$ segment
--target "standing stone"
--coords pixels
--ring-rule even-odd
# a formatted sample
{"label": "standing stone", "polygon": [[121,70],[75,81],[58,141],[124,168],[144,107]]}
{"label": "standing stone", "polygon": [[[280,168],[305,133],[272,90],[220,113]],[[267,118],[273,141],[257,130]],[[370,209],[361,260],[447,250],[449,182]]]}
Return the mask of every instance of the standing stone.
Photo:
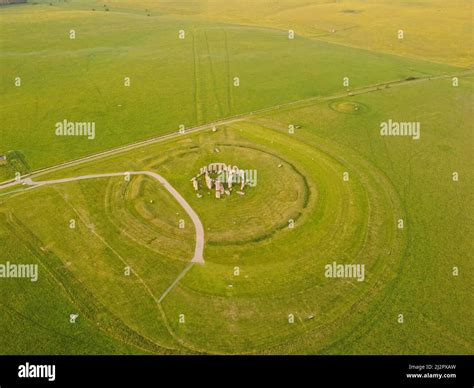
{"label": "standing stone", "polygon": [[205,177],[206,184],[208,188],[208,189],[212,189],[212,180],[208,174],[207,171]]}
{"label": "standing stone", "polygon": [[239,173],[240,180],[241,186],[241,190],[243,190],[245,186],[245,172],[244,170],[240,170]]}
{"label": "standing stone", "polygon": [[199,187],[198,186],[198,182],[196,178],[193,178],[192,180],[193,186],[195,191],[197,191]]}

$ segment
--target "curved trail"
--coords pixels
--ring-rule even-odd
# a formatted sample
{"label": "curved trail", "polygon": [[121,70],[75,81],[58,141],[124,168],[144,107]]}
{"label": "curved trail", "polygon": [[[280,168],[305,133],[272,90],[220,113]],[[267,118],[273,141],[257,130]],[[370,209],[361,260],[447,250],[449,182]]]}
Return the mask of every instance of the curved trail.
{"label": "curved trail", "polygon": [[194,255],[191,261],[193,263],[197,263],[204,264],[203,252],[204,246],[204,229],[199,217],[189,204],[167,180],[157,173],[148,171],[140,171],[136,172],[109,173],[101,174],[94,174],[68,178],[44,181],[34,181],[30,178],[26,178],[13,183],[37,187],[83,180],[102,178],[123,176],[124,177],[128,175],[144,175],[152,177],[164,186],[164,187],[177,201],[190,217],[195,227],[196,235],[196,242]]}
{"label": "curved trail", "polygon": [[199,217],[189,204],[167,180],[157,173],[148,171],[139,171],[137,172],[107,173],[103,174],[95,174],[45,181],[34,181],[30,178],[25,178],[11,183],[7,186],[20,185],[26,185],[32,188],[83,180],[102,178],[138,175],[145,175],[153,178],[163,185],[166,190],[173,196],[190,217],[195,227],[196,235],[196,241],[194,255],[190,262],[158,299],[151,292],[148,287],[139,276],[140,280],[151,294],[158,306],[164,299],[186,274],[195,263],[205,264],[203,255],[204,245],[204,229]]}

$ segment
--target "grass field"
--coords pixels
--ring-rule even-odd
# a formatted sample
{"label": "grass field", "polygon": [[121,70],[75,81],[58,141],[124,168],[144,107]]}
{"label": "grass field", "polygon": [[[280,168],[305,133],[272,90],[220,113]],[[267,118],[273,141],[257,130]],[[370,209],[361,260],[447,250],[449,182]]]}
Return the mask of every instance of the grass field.
{"label": "grass field", "polygon": [[[187,127],[291,101],[343,92],[348,88],[343,86],[343,77],[350,77],[350,89],[367,85],[414,77],[458,73],[460,68],[334,45],[301,36],[289,41],[286,31],[197,21],[159,14],[155,17],[125,11],[107,12],[75,7],[83,2],[72,2],[67,7],[40,5],[2,9],[0,16],[2,59],[2,74],[0,80],[0,114],[3,120],[0,152],[17,151],[23,155],[27,165],[22,173],[149,137],[178,130],[180,125]],[[55,136],[55,123],[65,121],[87,121],[96,123],[96,138]],[[4,168],[1,175],[12,177],[17,170]],[[178,39],[178,32],[182,29],[188,32],[184,40]],[[71,41],[68,33],[73,28],[77,37]],[[124,86],[124,77],[130,77],[130,87]],[[15,86],[15,77],[21,77],[21,86]],[[240,86],[234,86],[234,77],[239,77]]]}
{"label": "grass field", "polygon": [[[468,2],[453,3],[438,34],[430,34],[446,5],[435,0],[408,6],[403,2],[256,2],[252,14],[234,2],[133,2],[122,0],[104,4],[90,0],[0,8],[1,126],[0,154],[9,154],[8,163],[0,166],[1,180],[42,168],[154,136],[176,132],[173,138],[35,175],[36,181],[127,171],[155,171],[165,177],[199,215],[205,230],[204,265],[190,265],[195,243],[193,223],[173,197],[153,179],[144,176],[100,178],[40,187],[13,186],[0,190],[0,246],[4,261],[40,264],[39,282],[0,278],[0,333],[0,354],[474,354],[473,248],[474,232],[472,112],[474,77],[468,68],[473,58],[466,45],[447,46],[446,41],[461,36],[469,40]],[[258,185],[219,200],[205,188],[198,198],[189,179],[211,162],[222,162],[258,172]],[[96,139],[54,136],[54,124],[64,119],[96,122]],[[380,123],[390,120],[421,123],[421,138],[380,136]],[[327,278],[324,267],[332,262],[365,264],[365,280]],[[195,126],[244,113],[241,119],[192,133],[178,135],[178,125]],[[400,43],[395,36],[400,20],[417,28],[416,36]],[[298,35],[289,41],[286,30],[294,25]],[[70,313],[80,314],[76,324],[68,323]],[[76,29],[76,40],[68,39],[69,29]],[[22,76],[22,87],[15,87],[14,77]],[[122,85],[125,76],[131,77],[131,87]],[[185,40],[177,38],[180,29],[187,31]],[[452,76],[458,75],[459,86],[453,86]],[[350,77],[350,86],[343,85],[343,77]],[[267,112],[250,113],[275,105]]]}
{"label": "grass field", "polygon": [[[110,12],[130,13],[143,16],[148,14],[152,17],[168,16],[197,19],[211,23],[222,22],[280,29],[285,32],[291,29],[300,35],[334,43],[370,50],[465,67],[473,65],[473,46],[465,43],[467,38],[473,35],[472,18],[472,2],[468,0],[420,0],[415,2],[402,0],[379,0],[375,1],[361,0],[261,0],[257,2],[246,0],[229,0],[224,2],[220,0],[197,1],[143,0],[132,2],[128,0],[111,0],[106,3]],[[71,3],[53,2],[54,6],[87,10],[101,10],[104,6],[103,2],[91,0]],[[404,41],[398,41],[397,36],[399,30],[403,30],[405,34]],[[50,4],[47,0],[36,2]]]}

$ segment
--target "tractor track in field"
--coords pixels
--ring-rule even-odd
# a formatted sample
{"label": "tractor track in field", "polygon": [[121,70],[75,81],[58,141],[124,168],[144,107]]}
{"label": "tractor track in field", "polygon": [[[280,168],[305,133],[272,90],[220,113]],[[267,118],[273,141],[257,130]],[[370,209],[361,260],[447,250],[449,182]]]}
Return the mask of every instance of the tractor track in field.
{"label": "tractor track in field", "polygon": [[192,37],[192,44],[193,66],[193,74],[194,78],[193,81],[194,89],[193,87],[194,93],[194,98],[195,116],[196,122],[200,122],[201,117],[203,113],[201,107],[199,103],[199,93],[200,95],[199,79],[198,75],[199,71],[199,57],[197,48],[196,43],[196,37],[197,35],[195,30],[193,30]]}
{"label": "tractor track in field", "polygon": [[226,29],[223,29],[224,37],[225,59],[226,64],[225,65],[226,69],[227,85],[226,89],[227,95],[227,107],[229,115],[232,113],[233,101],[232,99],[231,80],[230,59],[228,43],[228,38]]}
{"label": "tractor track in field", "polygon": [[224,116],[224,110],[221,102],[219,98],[218,87],[218,83],[215,69],[215,65],[211,53],[211,49],[208,36],[207,31],[204,31],[205,42],[206,48],[206,53],[212,80],[212,84],[211,85],[215,101],[221,116]]}

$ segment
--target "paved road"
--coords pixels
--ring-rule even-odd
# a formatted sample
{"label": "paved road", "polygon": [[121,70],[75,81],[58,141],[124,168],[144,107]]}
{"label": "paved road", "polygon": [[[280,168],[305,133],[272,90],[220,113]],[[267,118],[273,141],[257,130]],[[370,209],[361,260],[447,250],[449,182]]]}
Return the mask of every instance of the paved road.
{"label": "paved road", "polygon": [[37,187],[90,179],[113,177],[125,177],[128,173],[130,176],[135,175],[145,175],[153,178],[163,185],[166,190],[176,199],[190,217],[195,227],[196,235],[196,242],[194,255],[191,261],[193,263],[197,263],[204,264],[203,252],[204,248],[204,229],[199,217],[188,203],[168,181],[160,175],[154,172],[146,171],[139,171],[137,172],[125,172],[117,173],[95,174],[61,179],[42,181],[33,181],[32,178],[25,178],[8,185],[9,186],[22,184],[23,185]]}

